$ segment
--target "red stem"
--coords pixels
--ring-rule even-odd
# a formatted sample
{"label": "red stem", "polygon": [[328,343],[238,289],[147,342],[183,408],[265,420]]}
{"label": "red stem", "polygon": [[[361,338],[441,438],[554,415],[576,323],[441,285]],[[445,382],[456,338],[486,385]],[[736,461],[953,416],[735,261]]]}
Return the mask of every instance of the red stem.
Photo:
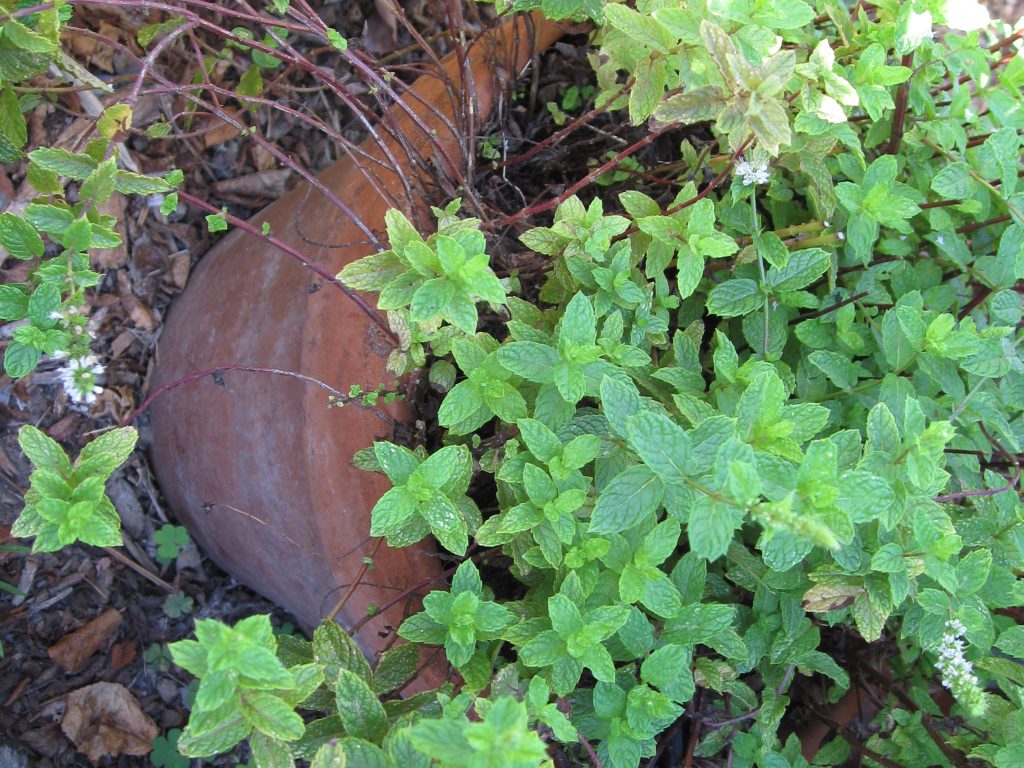
{"label": "red stem", "polygon": [[270,234],[265,234],[254,225],[218,209],[209,203],[185,192],[178,192],[179,196],[185,201],[210,213],[222,215],[228,223],[272,245],[301,263],[326,281],[340,290],[352,301],[397,344],[399,340],[384,318],[360,296],[342,283],[333,275],[289,245]]}
{"label": "red stem", "polygon": [[939,503],[947,503],[973,497],[984,497],[996,495],[1009,491],[1015,488],[1019,482],[1021,475],[1019,468],[1011,481],[1005,485],[995,489],[991,489],[960,491],[937,497],[933,500]]}
{"label": "red stem", "polygon": [[[240,371],[278,375],[291,378],[318,386],[338,401],[345,403],[361,402],[360,398],[350,397],[317,379],[300,373],[280,369],[236,364],[228,364],[188,374],[176,380],[166,383],[154,391],[148,394],[140,406],[121,422],[120,426],[124,426],[133,422],[141,416],[157,398],[170,391],[193,382],[228,371]],[[384,421],[391,421],[388,417],[375,409],[368,408]]]}
{"label": "red stem", "polygon": [[666,210],[666,215],[670,215],[673,213],[691,206],[707,196],[723,182],[727,178],[736,162],[743,152],[753,144],[754,140],[753,134],[743,142],[737,150],[730,158],[723,170],[702,190],[695,196],[689,200],[685,201]]}
{"label": "red stem", "polygon": [[[374,233],[348,205],[342,201],[310,172],[295,163],[273,143],[254,137],[267,151],[284,164],[290,166],[348,217],[363,232],[374,247],[382,250],[383,246]],[[187,92],[182,92],[184,97],[214,114],[241,132],[247,127],[222,110]],[[117,49],[141,65],[141,61],[125,46],[114,40],[84,28],[72,28],[77,32],[95,38]],[[167,86],[176,87],[173,82],[153,71],[152,77]]]}
{"label": "red stem", "polygon": [[495,169],[502,169],[525,161],[547,146],[554,144],[579,127],[607,111],[608,107],[625,89],[625,84],[601,107],[593,109],[581,115],[557,131],[551,134],[527,150],[494,166]]}
{"label": "red stem", "polygon": [[846,299],[828,307],[809,313],[795,317],[789,321],[790,326],[806,320],[818,318],[837,310],[847,305],[855,302],[867,296],[869,292],[862,292],[853,295]]}
{"label": "red stem", "polygon": [[1011,215],[1007,214],[990,219],[962,226],[956,229],[955,232],[959,234],[967,233],[995,224],[1007,221],[1011,219]]}
{"label": "red stem", "polygon": [[[890,141],[885,153],[894,155],[898,153],[904,129],[909,93],[910,77],[898,87]],[[902,57],[901,65],[910,69],[913,62],[913,54],[907,54]]]}
{"label": "red stem", "polygon": [[506,227],[516,222],[533,215],[551,210],[593,182],[602,175],[612,170],[626,158],[652,143],[669,128],[664,128],[653,132],[616,155],[616,156],[579,180],[555,198],[527,208],[517,213],[489,223],[484,225],[489,229]]}

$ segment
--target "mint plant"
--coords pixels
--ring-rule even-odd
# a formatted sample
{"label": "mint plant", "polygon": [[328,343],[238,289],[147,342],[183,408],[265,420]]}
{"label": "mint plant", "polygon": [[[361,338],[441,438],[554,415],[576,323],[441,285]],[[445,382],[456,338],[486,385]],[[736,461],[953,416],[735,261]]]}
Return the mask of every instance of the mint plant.
{"label": "mint plant", "polygon": [[258,763],[275,760],[277,755],[288,754],[286,744],[302,736],[305,729],[302,719],[293,711],[294,707],[314,692],[323,680],[323,669],[317,664],[307,664],[286,668],[276,655],[276,642],[268,616],[257,615],[243,620],[232,628],[211,618],[197,621],[195,627],[197,640],[183,640],[168,645],[175,663],[198,677],[200,681],[188,726],[179,738],[178,748],[185,756],[201,756],[226,750],[253,734],[250,743]]}
{"label": "mint plant", "polygon": [[615,634],[628,620],[630,613],[626,605],[601,606],[584,612],[578,607],[578,601],[584,597],[578,578],[569,577],[556,595],[547,600],[548,620],[540,619],[534,624],[515,628],[521,631],[527,628],[534,636],[529,639],[521,635],[520,659],[525,666],[544,669],[547,673],[546,678],[556,694],[565,695],[574,690],[584,669],[588,669],[597,680],[614,681],[615,673],[614,662],[604,642]]}
{"label": "mint plant", "polygon": [[393,546],[409,545],[420,540],[432,532],[444,546],[456,554],[464,554],[468,544],[468,532],[478,527],[480,514],[474,502],[466,494],[472,471],[472,458],[464,446],[450,446],[425,459],[419,457],[407,448],[381,441],[374,446],[374,458],[394,485],[374,506],[371,536],[386,536]]}
{"label": "mint plant", "polygon": [[[1024,368],[1020,355],[1024,234],[1020,180],[1020,36],[990,25],[983,7],[967,0],[882,0],[871,5],[775,0],[687,3],[680,0],[498,0],[499,13],[539,10],[552,19],[590,22],[594,110],[620,114],[642,138],[588,161],[588,176],[548,199],[491,221],[460,216],[461,200],[434,209],[436,232],[421,234],[403,212],[387,215],[387,248],[346,266],[338,276],[350,289],[374,293],[398,342],[387,365],[398,376],[421,368],[440,398],[436,431],[423,446],[381,441],[353,457],[360,467],[385,474],[392,486],[372,508],[370,534],[404,547],[431,535],[459,562],[448,589],[435,589],[395,633],[406,639],[371,667],[348,634],[328,622],[308,641],[273,633],[265,616],[232,627],[200,619],[196,639],[171,646],[177,662],[201,679],[192,719],[178,746],[188,755],[211,756],[249,737],[257,766],[350,764],[384,766],[541,765],[558,749],[570,763],[635,768],[657,753],[659,736],[675,726],[694,757],[736,766],[806,767],[795,700],[814,696],[822,707],[866,686],[879,712],[857,737],[842,728],[814,758],[816,765],[842,765],[854,751],[881,765],[1020,765],[1024,651],[1020,482]],[[0,240],[15,258],[38,259],[59,248],[24,287],[3,288],[0,317],[25,322],[8,348],[12,376],[27,373],[43,355],[69,350],[68,385],[86,400],[97,385],[84,319],[71,310],[92,280],[84,254],[109,242],[111,225],[92,205],[111,190],[172,193],[180,178],[137,179],[111,164],[110,144],[128,112],[110,111],[98,141],[80,153],[43,149],[31,153],[30,180],[54,199],[0,219]],[[111,532],[81,525],[103,502],[68,463],[29,441],[38,468],[22,525],[40,548]],[[237,35],[254,65],[240,91],[244,106],[256,104],[259,73],[287,54],[284,34]],[[30,24],[12,19],[3,36],[16,48],[55,50],[61,3]],[[437,690],[398,697],[420,666],[420,644],[458,672]],[[512,230],[532,256],[531,269],[496,268],[494,236]],[[680,149],[672,164],[640,156],[659,137]],[[81,185],[80,203],[67,202],[61,177]],[[348,46],[338,32],[317,30],[338,51]],[[211,229],[228,226],[224,214],[210,215]],[[178,27],[153,30],[150,44]],[[495,564],[508,574],[489,585]]]}
{"label": "mint plant", "polygon": [[[145,176],[119,167],[115,144],[132,125],[133,111],[130,103],[112,103],[96,121],[96,136],[80,151],[43,147],[23,153],[29,136],[22,102],[14,86],[47,70],[52,65],[66,66],[70,60],[61,56],[60,35],[72,12],[66,0],[59,0],[29,15],[6,13],[0,24],[0,84],[0,111],[0,161],[10,163],[27,158],[26,180],[39,195],[18,212],[0,212],[0,245],[9,256],[32,264],[27,283],[0,285],[0,320],[19,324],[4,352],[4,372],[16,379],[30,374],[44,357],[66,361],[58,373],[64,389],[73,402],[91,406],[102,391],[103,365],[91,349],[92,335],[86,311],[85,290],[97,286],[100,276],[90,269],[89,252],[121,245],[114,218],[100,213],[97,207],[116,193],[127,195],[167,194],[171,210],[178,202],[172,191],[184,178],[179,170],[162,177]],[[67,194],[70,184],[78,186],[73,197]]]}
{"label": "mint plant", "polygon": [[[0,243],[13,257],[30,261],[44,256],[43,235],[62,249],[60,255],[41,262],[27,285],[0,285],[0,318],[11,321],[29,321],[17,329],[4,355],[5,372],[16,379],[32,372],[44,354],[67,361],[59,376],[71,400],[91,405],[102,390],[100,383],[104,369],[90,349],[91,335],[84,310],[84,290],[96,285],[100,276],[89,268],[88,250],[114,247],[120,244],[112,217],[99,214],[96,206],[116,192],[124,194],[156,194],[170,191],[182,178],[180,171],[169,174],[170,180],[145,176],[117,168],[112,141],[132,115],[118,104],[100,120],[102,136],[91,142],[84,153],[55,148],[40,148],[29,153],[30,182],[42,194],[58,196],[51,202],[33,202],[26,206],[23,218],[10,213],[0,214]],[[64,200],[64,179],[79,182],[79,202],[72,206]]]}
{"label": "mint plant", "polygon": [[515,620],[509,609],[485,597],[479,573],[471,561],[466,561],[459,566],[453,578],[450,591],[434,591],[424,599],[424,611],[405,620],[399,629],[399,635],[414,642],[444,645],[447,657],[453,666],[462,667],[469,663],[480,642],[498,639]]}
{"label": "mint plant", "polygon": [[[5,6],[0,19],[0,162],[13,163],[27,158],[25,179],[37,195],[20,210],[0,212],[0,253],[30,265],[25,283],[0,285],[0,319],[13,326],[12,336],[4,351],[3,372],[15,379],[30,375],[45,357],[63,362],[57,377],[71,402],[89,407],[103,391],[104,367],[92,349],[93,334],[87,314],[85,291],[97,285],[101,276],[90,268],[89,252],[121,245],[114,217],[100,213],[98,208],[115,193],[148,195],[169,192],[184,179],[179,170],[159,179],[118,168],[117,143],[132,125],[132,105],[114,102],[96,119],[95,134],[82,151],[41,147],[25,153],[29,133],[24,113],[32,104],[17,93],[32,90],[18,85],[52,68],[75,65],[61,50],[61,34],[73,11],[65,0],[60,0],[26,14],[23,7]],[[113,547],[121,544],[120,518],[104,491],[107,478],[130,456],[138,438],[134,428],[115,429],[86,445],[74,465],[57,443],[33,426],[24,426],[19,433],[19,444],[34,466],[23,509],[11,530],[15,537],[34,537],[32,551],[55,551],[76,542]],[[171,192],[167,202],[174,208],[177,197]]]}
{"label": "mint plant", "polygon": [[528,717],[525,704],[507,696],[492,700],[478,699],[476,703],[477,713],[483,719],[472,723],[464,715],[436,720],[421,720],[409,729],[409,740],[418,750],[433,759],[433,764],[443,768],[467,768],[478,766],[485,768],[533,768],[547,762],[547,754],[543,742],[526,728]]}
{"label": "mint plant", "polygon": [[381,290],[380,309],[395,310],[407,309],[412,322],[433,326],[445,321],[470,334],[475,331],[478,319],[476,303],[480,300],[499,305],[505,302],[506,290],[490,267],[483,236],[475,226],[479,222],[455,218],[461,202],[456,200],[444,210],[434,209],[439,225],[438,232],[424,240],[405,216],[396,210],[389,211],[386,220],[391,249],[346,267],[346,283],[362,290]]}
{"label": "mint plant", "polygon": [[[985,654],[1000,632],[1017,629],[1002,611],[1020,600],[988,592],[1000,559],[1004,589],[1018,590],[1013,545],[993,557],[970,532],[983,508],[1003,521],[985,528],[1004,537],[1020,526],[1016,471],[1000,475],[992,460],[1012,462],[1019,445],[1019,406],[1006,398],[1023,369],[1016,351],[1021,302],[1012,292],[1022,240],[1016,195],[1020,143],[1006,109],[950,127],[966,115],[967,84],[1000,94],[1002,85],[941,56],[942,46],[960,51],[978,36],[932,38],[931,21],[958,18],[955,3],[920,11],[882,4],[873,18],[824,7],[825,33],[809,32],[815,11],[803,3],[710,11],[672,5],[577,4],[539,7],[557,16],[589,16],[597,23],[598,103],[627,110],[634,123],[654,117],[654,129],[710,121],[721,151],[710,187],[682,181],[674,198],[658,200],[636,190],[623,190],[612,214],[607,200],[561,199],[550,226],[525,231],[521,242],[551,260],[535,306],[509,295],[504,328],[459,328],[450,319],[413,317],[410,334],[456,373],[439,409],[450,452],[495,424],[479,469],[495,478],[498,507],[472,535],[480,546],[501,548],[527,592],[508,606],[518,620],[502,631],[515,662],[489,655],[495,680],[510,666],[573,701],[572,721],[604,764],[632,768],[654,753],[657,735],[678,718],[695,693],[747,702],[748,716],[703,738],[697,755],[726,749],[745,764],[800,764],[799,745],[775,739],[795,675],[822,675],[837,696],[851,685],[850,673],[823,645],[829,626],[848,625],[868,643],[896,636],[922,651],[899,665],[902,678],[927,698],[926,680],[936,673],[957,699],[957,716],[974,729],[951,726],[946,747],[1008,766],[1017,747],[981,719],[996,706],[992,685],[1012,685]],[[899,718],[889,738],[872,738],[866,747],[889,760],[910,754],[898,744],[936,744],[921,718]],[[463,670],[471,649],[457,646],[429,608],[417,639],[445,645],[449,661]],[[927,103],[938,85],[959,102],[908,114],[907,98]],[[516,407],[489,407],[482,392],[516,391]],[[342,280],[367,270],[373,258],[346,268]],[[693,175],[706,157],[684,152]],[[782,53],[769,49],[776,34],[790,43]],[[464,670],[468,688],[476,688],[480,670]],[[765,687],[757,692],[748,682],[755,671]],[[597,683],[579,688],[585,670]]]}
{"label": "mint plant", "polygon": [[134,449],[137,439],[137,430],[129,427],[113,430],[88,443],[73,464],[58,443],[37,428],[27,425],[19,431],[19,446],[35,467],[30,477],[30,487],[25,496],[25,506],[11,530],[13,537],[34,537],[32,552],[52,552],[76,542],[102,546],[119,546],[122,541],[119,516],[105,493],[105,483],[110,476],[128,457]]}

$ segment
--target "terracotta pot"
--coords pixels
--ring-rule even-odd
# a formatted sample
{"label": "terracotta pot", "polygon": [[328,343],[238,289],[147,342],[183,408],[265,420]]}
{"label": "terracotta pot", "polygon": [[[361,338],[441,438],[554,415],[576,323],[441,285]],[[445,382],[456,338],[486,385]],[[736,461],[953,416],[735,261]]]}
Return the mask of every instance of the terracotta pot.
{"label": "terracotta pot", "polygon": [[[353,453],[393,434],[391,422],[359,407],[328,408],[326,393],[314,385],[279,376],[237,371],[224,373],[220,385],[210,377],[167,391],[152,405],[153,463],[161,487],[178,517],[209,556],[229,573],[290,611],[306,629],[317,625],[356,579],[372,544],[368,534],[370,509],[389,485],[384,477],[354,468]],[[224,239],[203,259],[164,327],[150,391],[195,372],[231,364],[272,368],[305,374],[346,392],[353,383],[367,390],[394,379],[384,369],[393,341],[350,299],[295,260],[238,229]],[[429,130],[451,160],[461,163],[461,137],[454,133],[456,102],[444,81],[436,75],[423,75],[403,98],[418,120],[395,106],[384,123],[404,137],[404,146],[381,130],[387,153],[371,139],[364,143],[357,163],[349,156],[325,170],[318,179],[373,232],[382,233],[385,211],[405,199],[409,183],[427,203],[439,202],[408,153],[409,146],[444,170],[448,161],[430,148]],[[253,220],[270,224],[273,234],[333,275],[346,263],[375,251],[361,229],[323,194],[303,182]],[[471,47],[464,68],[450,55],[441,64],[458,94],[464,81],[475,91],[477,126],[494,106],[501,78],[514,79],[534,54],[559,38],[559,28],[538,19],[530,25],[521,17],[481,36]],[[396,550],[381,545],[372,568],[336,619],[346,627],[442,570],[432,544]],[[368,656],[380,651],[406,614],[419,608],[415,596],[383,612],[355,635]],[[412,417],[407,405],[387,406],[387,415],[404,422]],[[388,153],[399,159],[397,167],[387,159]]]}

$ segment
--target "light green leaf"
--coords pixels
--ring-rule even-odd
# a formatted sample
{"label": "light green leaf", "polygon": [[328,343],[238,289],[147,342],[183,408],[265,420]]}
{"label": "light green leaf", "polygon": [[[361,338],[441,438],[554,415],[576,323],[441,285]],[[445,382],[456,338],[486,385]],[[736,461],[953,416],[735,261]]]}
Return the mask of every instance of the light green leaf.
{"label": "light green leaf", "polygon": [[589,530],[591,534],[609,533],[623,531],[641,523],[657,510],[661,503],[664,493],[664,486],[655,474],[646,466],[634,466],[625,470],[612,479],[599,495],[592,514]]}
{"label": "light green leaf", "polygon": [[108,432],[93,440],[83,448],[75,464],[76,474],[81,477],[95,474],[106,477],[126,461],[134,449],[138,439],[138,431],[133,427],[122,427]]}
{"label": "light green leaf", "polygon": [[970,175],[970,168],[966,163],[958,162],[946,165],[932,178],[930,186],[933,190],[944,198],[951,199],[963,199],[971,197],[976,184]]}
{"label": "light green leaf", "polygon": [[156,176],[146,176],[123,170],[118,170],[114,177],[114,189],[121,194],[151,195],[169,192],[173,187],[163,178]]}
{"label": "light green leaf", "polygon": [[693,551],[711,561],[715,560],[726,552],[741,521],[740,515],[726,504],[701,496],[691,510],[687,526],[688,538]]}
{"label": "light green leaf", "polygon": [[688,90],[683,93],[671,96],[656,108],[654,115],[656,121],[663,124],[674,124],[686,125],[702,122],[716,121],[727,104],[720,89],[712,86],[704,86]]}
{"label": "light green leaf", "polygon": [[362,678],[346,669],[341,669],[339,673],[336,686],[338,713],[349,735],[365,739],[372,742],[380,742],[387,730],[387,716],[375,693]]}
{"label": "light green leaf", "polygon": [[977,549],[966,555],[959,563],[956,570],[959,587],[957,596],[965,596],[973,594],[980,590],[987,580],[993,564],[992,552],[988,549]]}
{"label": "light green leaf", "polygon": [[498,358],[502,365],[513,373],[530,381],[538,383],[547,383],[553,381],[553,369],[561,360],[557,350],[553,347],[535,342],[524,341],[507,343],[498,350]]}
{"label": "light green leaf", "polygon": [[301,737],[304,730],[304,723],[297,713],[279,697],[267,692],[250,690],[241,692],[241,709],[244,717],[255,729],[274,740],[293,741]]}
{"label": "light green leaf", "polygon": [[77,180],[85,180],[99,164],[88,155],[81,153],[73,153],[63,148],[40,148],[29,153],[29,160],[41,168],[41,169]]}
{"label": "light green leaf", "polygon": [[768,285],[775,291],[791,291],[800,289],[808,286],[824,274],[831,264],[831,257],[828,252],[820,248],[809,248],[793,252],[784,266],[780,268],[773,267],[769,269],[766,278]]}
{"label": "light green leaf", "polygon": [[42,257],[44,250],[44,244],[41,237],[33,226],[23,219],[9,212],[0,213],[0,243],[12,257],[22,260]]}
{"label": "light green leaf", "polygon": [[217,710],[211,711],[196,710],[191,713],[188,725],[180,736],[177,747],[182,754],[189,757],[207,757],[229,750],[250,734],[253,728],[242,715],[241,711],[236,703],[232,703]]}
{"label": "light green leaf", "polygon": [[708,312],[725,317],[732,317],[746,314],[762,306],[764,301],[764,297],[758,285],[752,280],[746,278],[730,279],[712,289],[708,299]]}
{"label": "light green leaf", "polygon": [[71,463],[60,445],[41,430],[31,425],[25,425],[18,431],[18,440],[21,450],[37,469],[45,469],[50,470],[63,477],[68,477],[71,473]]}
{"label": "light green leaf", "polygon": [[684,430],[668,418],[660,414],[651,412],[642,412],[628,418],[627,423],[627,431],[631,445],[637,452],[645,464],[649,468],[665,483],[671,485],[682,485],[691,472],[691,460],[692,448],[690,438]]}
{"label": "light green leaf", "polygon": [[331,741],[322,745],[317,751],[310,762],[310,768],[347,768],[346,754],[342,745],[336,741]]}

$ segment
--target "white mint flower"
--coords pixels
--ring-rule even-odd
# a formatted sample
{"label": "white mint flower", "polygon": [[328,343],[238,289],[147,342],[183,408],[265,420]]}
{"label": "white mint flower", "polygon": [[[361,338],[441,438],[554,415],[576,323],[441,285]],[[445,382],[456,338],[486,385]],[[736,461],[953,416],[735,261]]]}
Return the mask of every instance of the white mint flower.
{"label": "white mint flower", "polygon": [[943,12],[945,23],[948,27],[963,31],[971,31],[983,28],[991,22],[991,18],[987,9],[976,0],[947,0]]}
{"label": "white mint flower", "polygon": [[49,313],[48,318],[51,320],[56,320],[58,321],[64,319],[64,314],[58,310],[54,310]]}
{"label": "white mint flower", "polygon": [[58,371],[64,388],[73,401],[86,404],[93,404],[103,389],[98,383],[99,377],[103,375],[104,369],[95,356],[87,355],[70,360],[67,365]]}
{"label": "white mint flower", "polygon": [[734,167],[734,173],[746,185],[752,185],[767,184],[770,180],[770,174],[767,160],[756,162],[751,162],[742,156],[736,163]]}
{"label": "white mint flower", "polygon": [[929,40],[933,38],[932,19],[931,14],[927,11],[920,13],[911,11],[907,25],[906,37],[913,41],[920,41]]}
{"label": "white mint flower", "polygon": [[978,679],[974,672],[972,663],[963,656],[965,647],[963,637],[966,633],[966,628],[961,621],[955,619],[947,622],[941,642],[936,652],[938,657],[935,665],[941,676],[941,682],[963,706],[976,716],[984,711],[985,705],[983,695],[978,685]]}

